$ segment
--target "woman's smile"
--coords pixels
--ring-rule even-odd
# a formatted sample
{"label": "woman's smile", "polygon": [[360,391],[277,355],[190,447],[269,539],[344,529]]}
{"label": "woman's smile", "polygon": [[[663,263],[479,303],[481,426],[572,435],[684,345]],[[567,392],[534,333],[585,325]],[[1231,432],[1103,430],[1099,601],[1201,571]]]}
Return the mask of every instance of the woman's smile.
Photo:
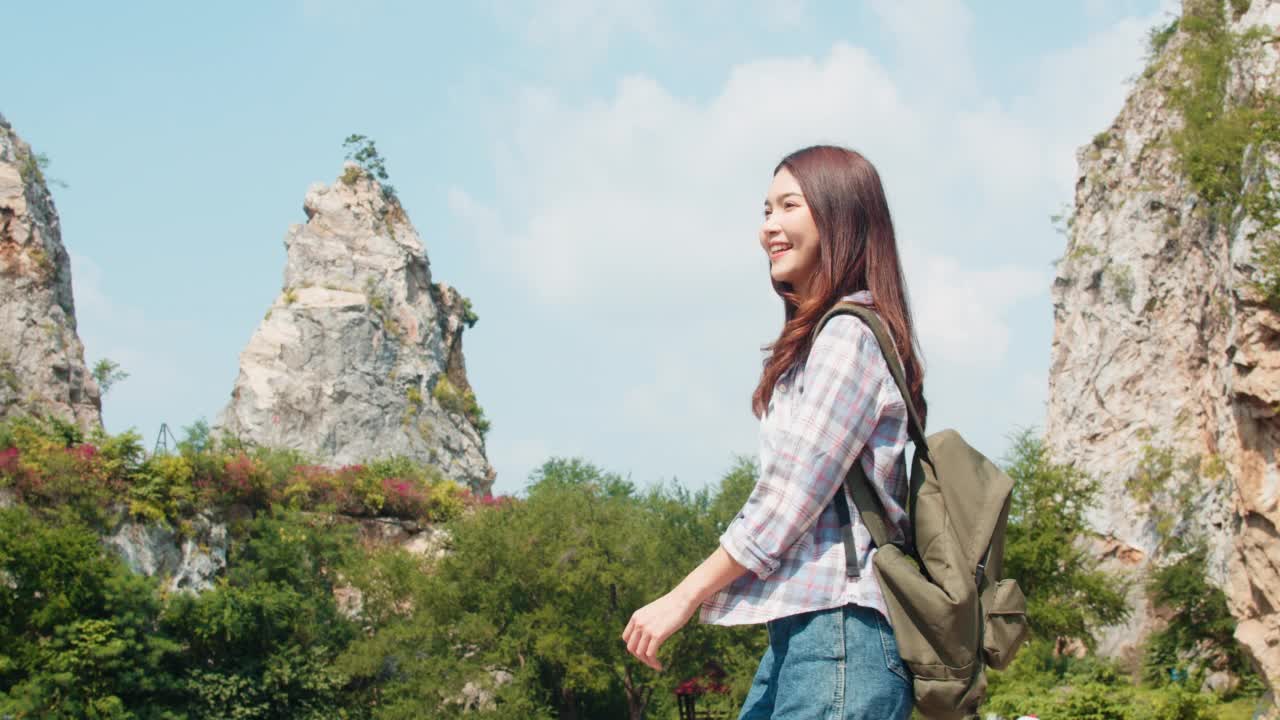
{"label": "woman's smile", "polygon": [[782,168],[774,176],[765,198],[764,217],[759,232],[759,242],[769,258],[771,276],[774,281],[789,283],[796,294],[802,297],[806,296],[809,283],[818,267],[820,242],[818,230],[799,183],[787,168]]}

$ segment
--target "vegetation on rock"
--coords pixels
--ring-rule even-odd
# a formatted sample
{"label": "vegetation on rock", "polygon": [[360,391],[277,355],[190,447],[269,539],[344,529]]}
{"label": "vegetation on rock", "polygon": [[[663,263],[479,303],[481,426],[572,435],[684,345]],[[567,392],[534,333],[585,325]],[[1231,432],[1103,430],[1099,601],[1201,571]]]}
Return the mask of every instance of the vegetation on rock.
{"label": "vegetation on rock", "polygon": [[483,410],[477,401],[473,392],[469,389],[461,391],[444,375],[440,375],[432,392],[433,397],[442,408],[449,412],[455,412],[464,415],[483,438],[490,428],[490,423],[484,416]]}
{"label": "vegetation on rock", "polygon": [[[1186,35],[1176,58],[1180,65],[1178,83],[1169,90],[1169,96],[1182,117],[1182,126],[1170,137],[1184,172],[1212,218],[1221,223],[1239,222],[1241,217],[1231,217],[1238,207],[1257,226],[1248,239],[1280,229],[1280,189],[1273,184],[1277,175],[1276,154],[1280,152],[1280,97],[1264,88],[1252,88],[1244,97],[1228,98],[1228,83],[1241,60],[1275,38],[1267,27],[1253,27],[1242,33],[1231,32],[1223,3],[1216,0],[1187,0],[1176,28]],[[1262,294],[1271,305],[1280,311],[1280,240],[1274,238],[1258,243],[1253,260],[1258,272],[1248,284]],[[1152,35],[1152,49],[1162,48],[1168,41],[1168,29]],[[1233,14],[1239,18],[1242,3],[1233,1]]]}
{"label": "vegetation on rock", "polygon": [[[371,139],[361,134],[351,134],[344,141],[343,145],[347,150],[346,159],[356,162],[364,173],[369,177],[378,181],[384,198],[388,203],[399,203],[393,186],[387,183],[389,176],[385,167],[385,162],[377,150],[375,142]],[[351,185],[358,179],[358,175],[347,169],[342,178],[343,183]]]}
{"label": "vegetation on rock", "polygon": [[99,360],[95,365],[91,373],[100,388],[100,393],[104,396],[115,384],[128,378],[129,373],[121,369],[118,363],[105,358]]}

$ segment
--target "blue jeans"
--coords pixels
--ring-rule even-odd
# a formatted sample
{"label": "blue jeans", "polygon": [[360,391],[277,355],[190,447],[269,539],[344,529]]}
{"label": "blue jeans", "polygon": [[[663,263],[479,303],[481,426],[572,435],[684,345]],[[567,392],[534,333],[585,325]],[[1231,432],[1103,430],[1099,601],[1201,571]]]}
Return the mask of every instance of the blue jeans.
{"label": "blue jeans", "polygon": [[913,698],[911,675],[900,658],[893,630],[887,620],[875,609],[852,604],[841,607],[798,614],[767,622],[769,644],[737,720],[905,720],[911,713]]}

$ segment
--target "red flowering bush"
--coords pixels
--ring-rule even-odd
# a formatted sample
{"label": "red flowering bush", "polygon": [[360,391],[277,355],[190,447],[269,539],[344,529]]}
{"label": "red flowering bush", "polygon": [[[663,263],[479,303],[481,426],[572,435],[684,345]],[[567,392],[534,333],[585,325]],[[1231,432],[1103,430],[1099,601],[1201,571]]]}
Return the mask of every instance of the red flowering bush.
{"label": "red flowering bush", "polygon": [[22,416],[7,419],[0,427],[0,486],[9,486],[24,503],[57,507],[65,506],[86,516],[99,516],[127,483],[125,467],[134,456],[131,452],[140,438],[135,434],[126,433],[116,442],[102,448],[96,442],[101,436],[95,432],[94,442],[87,442],[78,427],[52,416],[41,419]]}
{"label": "red flowering bush", "polygon": [[413,479],[389,478],[382,478],[382,488],[384,501],[381,514],[389,516],[410,519],[424,518],[427,512],[430,490]]}
{"label": "red flowering bush", "polygon": [[262,464],[241,450],[225,460],[217,487],[218,499],[225,503],[240,502],[255,507],[266,507],[270,499],[270,492],[269,476]]}
{"label": "red flowering bush", "polygon": [[22,476],[25,471],[19,460],[21,453],[17,447],[9,447],[0,451],[0,487],[11,487],[19,485],[23,482]]}
{"label": "red flowering bush", "polygon": [[367,517],[383,515],[440,522],[455,516],[467,505],[468,493],[433,466],[398,456],[333,469],[319,465],[296,450],[254,447],[238,442],[179,443],[179,452],[146,456],[137,433],[130,431],[113,437],[96,428],[87,440],[75,426],[61,421],[40,421],[23,418],[0,422],[0,487],[11,487],[23,502],[50,507],[68,505],[99,514],[115,501],[127,500],[131,514],[169,523],[200,509],[239,503],[260,509],[274,504]]}
{"label": "red flowering bush", "polygon": [[515,497],[508,495],[494,495],[490,492],[480,496],[467,489],[460,489],[459,497],[467,509],[473,510],[478,508],[503,509],[511,507],[516,501]]}

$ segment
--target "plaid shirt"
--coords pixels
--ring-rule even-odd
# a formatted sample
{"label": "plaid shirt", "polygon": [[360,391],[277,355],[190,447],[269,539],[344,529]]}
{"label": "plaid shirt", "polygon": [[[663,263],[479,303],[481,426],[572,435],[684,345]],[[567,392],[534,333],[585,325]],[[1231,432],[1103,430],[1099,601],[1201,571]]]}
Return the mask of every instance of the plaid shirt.
{"label": "plaid shirt", "polygon": [[[721,546],[748,571],[705,602],[700,611],[701,622],[722,625],[759,623],[802,612],[825,609],[852,603],[875,608],[887,617],[883,596],[871,565],[873,542],[842,482],[856,457],[861,463],[886,511],[892,530],[907,532],[905,450],[908,438],[906,406],[869,327],[855,316],[844,314],[831,318],[818,335],[806,360],[800,361],[780,378],[760,426],[760,476],[744,507],[719,538]],[[853,523],[855,546],[864,568],[859,579],[846,576],[846,554],[834,500],[836,491],[846,492]],[[842,298],[870,305],[868,290]]]}

